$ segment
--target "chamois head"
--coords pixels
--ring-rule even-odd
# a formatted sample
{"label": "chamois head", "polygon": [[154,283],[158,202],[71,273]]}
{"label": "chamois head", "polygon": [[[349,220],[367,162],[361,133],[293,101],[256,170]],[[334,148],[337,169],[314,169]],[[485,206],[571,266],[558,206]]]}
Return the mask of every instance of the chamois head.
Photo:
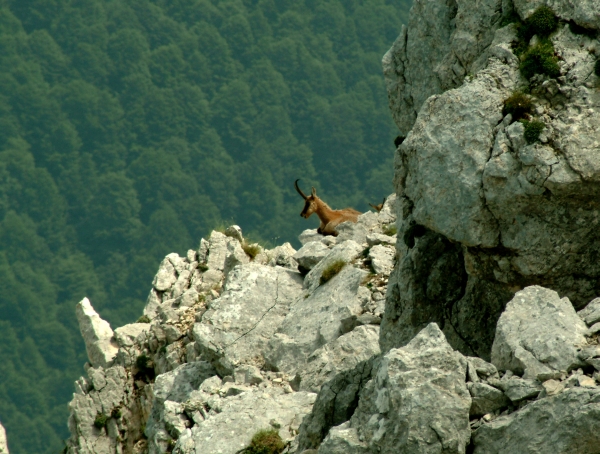
{"label": "chamois head", "polygon": [[316,191],[314,187],[312,187],[312,192],[310,196],[306,196],[299,187],[298,184],[299,178],[295,182],[295,187],[298,192],[303,198],[305,200],[305,204],[303,210],[299,215],[307,219],[317,210],[317,204],[316,202],[317,198]]}

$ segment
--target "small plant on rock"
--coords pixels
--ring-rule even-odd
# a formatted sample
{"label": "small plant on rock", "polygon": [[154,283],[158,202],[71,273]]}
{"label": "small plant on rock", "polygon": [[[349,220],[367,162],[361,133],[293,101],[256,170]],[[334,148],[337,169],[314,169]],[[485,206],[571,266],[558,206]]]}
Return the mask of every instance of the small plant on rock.
{"label": "small plant on rock", "polygon": [[523,54],[520,65],[521,72],[528,80],[536,74],[544,74],[554,78],[560,76],[560,69],[558,63],[558,59],[555,54],[554,47],[550,41],[543,41],[532,47]]}
{"label": "small plant on rock", "polygon": [[533,35],[537,35],[542,38],[547,37],[558,28],[558,20],[553,11],[549,7],[542,5],[536,9],[534,13],[525,21],[525,27],[530,39]]}
{"label": "small plant on rock", "polygon": [[253,259],[261,252],[261,248],[259,244],[258,243],[254,243],[250,244],[248,242],[244,241],[242,244],[242,248],[247,255],[252,259]]}
{"label": "small plant on rock", "polygon": [[388,236],[392,236],[396,235],[397,231],[397,226],[394,224],[388,224],[382,227],[382,229],[383,233]]}
{"label": "small plant on rock", "polygon": [[285,450],[286,445],[281,438],[277,430],[273,429],[265,429],[259,431],[253,436],[249,446],[238,452],[246,454],[280,454]]}
{"label": "small plant on rock", "polygon": [[121,410],[119,407],[115,407],[111,412],[111,417],[115,419],[121,418],[122,414]]}
{"label": "small plant on rock", "polygon": [[346,264],[345,260],[336,260],[326,267],[323,271],[320,280],[320,284],[322,285],[329,281],[341,271]]}
{"label": "small plant on rock", "polygon": [[138,318],[137,323],[150,323],[150,321],[151,321],[147,315],[142,315],[142,316]]}
{"label": "small plant on rock", "polygon": [[528,144],[534,143],[538,141],[541,133],[545,127],[545,123],[540,121],[530,121],[522,120],[525,130],[524,131],[524,137]]}
{"label": "small plant on rock", "polygon": [[525,94],[521,91],[515,91],[510,97],[505,100],[504,104],[503,115],[511,114],[514,121],[521,119],[525,115],[530,113],[532,109],[533,105],[531,97]]}
{"label": "small plant on rock", "polygon": [[94,426],[99,429],[101,429],[105,427],[109,418],[108,416],[103,413],[98,412],[94,421]]}

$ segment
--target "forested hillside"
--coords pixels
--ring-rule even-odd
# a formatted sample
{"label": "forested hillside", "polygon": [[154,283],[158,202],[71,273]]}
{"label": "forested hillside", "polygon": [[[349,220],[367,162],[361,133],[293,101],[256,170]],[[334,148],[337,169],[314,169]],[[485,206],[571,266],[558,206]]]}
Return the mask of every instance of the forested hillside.
{"label": "forested hillside", "polygon": [[7,430],[12,454],[51,453],[61,451],[74,379],[81,375],[85,356],[74,314],[74,304],[86,295],[112,326],[132,322],[139,316],[161,257],[172,251],[183,253],[217,225],[240,224],[251,239],[272,244],[294,240],[303,229],[317,226],[317,219],[305,220],[298,216],[303,204],[292,183],[299,177],[307,191],[312,184],[333,207],[351,205],[363,211],[391,192],[393,140],[397,132],[389,114],[380,63],[408,15],[409,0],[0,0],[0,419]]}

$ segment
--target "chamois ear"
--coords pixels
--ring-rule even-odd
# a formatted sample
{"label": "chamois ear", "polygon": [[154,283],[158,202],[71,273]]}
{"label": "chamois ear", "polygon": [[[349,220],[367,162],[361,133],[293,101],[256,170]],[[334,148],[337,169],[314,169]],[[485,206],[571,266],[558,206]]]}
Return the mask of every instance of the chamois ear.
{"label": "chamois ear", "polygon": [[314,197],[316,197],[316,190],[313,186],[312,189],[312,194],[310,194]]}

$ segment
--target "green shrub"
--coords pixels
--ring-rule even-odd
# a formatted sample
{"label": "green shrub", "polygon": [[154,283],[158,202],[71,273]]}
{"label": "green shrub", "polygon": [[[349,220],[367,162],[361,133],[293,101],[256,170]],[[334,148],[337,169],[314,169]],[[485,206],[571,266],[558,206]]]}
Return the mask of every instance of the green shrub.
{"label": "green shrub", "polygon": [[121,410],[118,406],[111,411],[111,417],[115,419],[121,418],[122,414]]}
{"label": "green shrub", "polygon": [[554,47],[550,41],[544,41],[527,50],[522,57],[520,65],[520,69],[524,77],[529,79],[536,74],[544,74],[554,78],[560,76],[560,69],[558,65],[558,59],[554,53]]}
{"label": "green shrub", "polygon": [[600,59],[598,59],[595,64],[594,69],[594,73],[595,71],[596,76],[600,77]]}
{"label": "green shrub", "polygon": [[109,417],[103,413],[98,412],[94,421],[94,426],[99,429],[101,429],[105,427]]}
{"label": "green shrub", "polygon": [[558,20],[553,11],[547,6],[544,5],[537,8],[535,12],[524,22],[530,36],[537,35],[541,38],[547,37],[558,28]]}
{"label": "green shrub", "polygon": [[530,121],[522,120],[525,130],[524,131],[524,137],[528,144],[532,144],[539,140],[539,136],[545,127],[545,123],[540,121]]}
{"label": "green shrub", "polygon": [[510,113],[514,120],[519,120],[526,114],[530,113],[532,109],[533,105],[531,97],[527,95],[520,91],[515,91],[510,97],[505,100],[504,105],[503,114],[506,115]]}
{"label": "green shrub", "polygon": [[250,244],[245,241],[242,244],[242,248],[247,255],[252,259],[253,259],[261,252],[261,248],[259,244],[257,243]]}
{"label": "green shrub", "polygon": [[512,23],[520,23],[520,18],[517,13],[513,11],[510,15],[503,17],[500,23],[501,28],[506,26]]}
{"label": "green shrub", "polygon": [[322,273],[320,280],[320,284],[322,285],[329,281],[341,271],[346,264],[345,260],[337,260],[332,263],[325,268]]}
{"label": "green shrub", "polygon": [[151,321],[147,315],[142,315],[142,316],[138,318],[137,323],[150,323],[150,321]]}
{"label": "green shrub", "polygon": [[243,451],[246,454],[281,454],[285,448],[285,444],[279,435],[277,430],[273,429],[267,429],[259,431],[254,435],[248,448]]}
{"label": "green shrub", "polygon": [[198,268],[201,272],[205,272],[209,269],[207,265],[202,263],[201,262],[198,266]]}

